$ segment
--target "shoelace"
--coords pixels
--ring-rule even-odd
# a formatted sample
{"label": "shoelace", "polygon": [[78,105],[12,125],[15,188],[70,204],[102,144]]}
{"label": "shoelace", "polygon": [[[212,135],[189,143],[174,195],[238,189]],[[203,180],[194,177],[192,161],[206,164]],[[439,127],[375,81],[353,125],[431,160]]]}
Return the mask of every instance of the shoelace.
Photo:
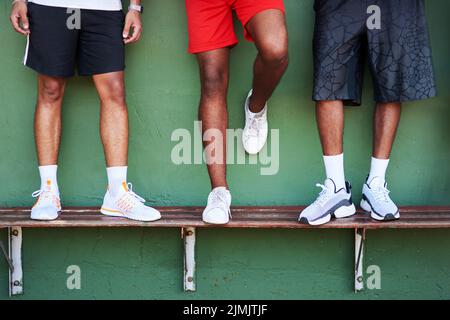
{"label": "shoelace", "polygon": [[45,191],[41,189],[42,190],[38,190],[32,193],[32,197],[35,198],[39,197],[40,195],[46,192],[47,192],[49,191]]}
{"label": "shoelace", "polygon": [[[50,190],[45,190],[41,189],[32,193],[32,197],[34,198],[38,198],[38,199],[35,205],[36,205],[41,202],[41,200],[51,199],[52,203],[57,207],[60,207],[59,200],[56,196],[52,194]],[[53,195],[52,196],[52,197],[49,196]]]}
{"label": "shoelace", "polygon": [[264,121],[263,120],[263,116],[258,117],[254,116],[250,121],[250,127],[249,125],[248,135],[252,137],[257,137],[259,134],[260,129],[261,131],[261,126]]}
{"label": "shoelace", "polygon": [[132,183],[127,183],[128,190],[130,194],[131,195],[133,196],[140,201],[140,202],[145,203],[145,199],[141,197],[134,192],[133,191],[133,187]]}
{"label": "shoelace", "polygon": [[314,204],[322,206],[330,199],[331,193],[330,193],[328,188],[324,185],[317,183],[316,186],[322,188],[322,190],[319,194],[318,198],[314,201]]}
{"label": "shoelace", "polygon": [[[213,191],[210,205],[215,208],[217,208],[228,207],[228,204],[226,200],[221,196],[219,192],[215,191]],[[230,217],[230,218],[232,217],[230,209],[228,208],[228,214]]]}
{"label": "shoelace", "polygon": [[128,192],[125,193],[117,202],[118,207],[123,210],[123,211],[128,212],[135,208],[136,204],[136,200],[140,202],[141,203],[145,203],[145,200],[134,192],[133,193],[133,188],[132,183],[127,183]]}
{"label": "shoelace", "polygon": [[389,193],[391,192],[385,187],[383,186],[378,186],[374,188],[372,188],[375,200],[376,201],[381,201],[387,203],[391,202],[390,201]]}

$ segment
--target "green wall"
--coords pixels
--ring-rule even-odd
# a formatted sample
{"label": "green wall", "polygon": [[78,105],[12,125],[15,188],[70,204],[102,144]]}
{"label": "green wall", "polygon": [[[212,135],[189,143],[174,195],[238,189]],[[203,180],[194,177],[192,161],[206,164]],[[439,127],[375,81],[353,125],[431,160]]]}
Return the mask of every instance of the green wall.
{"label": "green wall", "polygon": [[[346,298],[450,298],[450,230],[392,230],[368,232],[366,264],[378,264],[382,272],[382,288],[357,295],[352,294],[353,268],[353,233],[349,230],[200,230],[198,242],[198,293],[183,295],[181,285],[182,249],[178,230],[132,229],[102,229],[28,230],[24,232],[25,298]],[[204,165],[174,165],[170,158],[172,148],[171,133],[178,128],[192,129],[200,93],[196,60],[186,53],[187,41],[184,1],[151,1],[144,15],[145,32],[141,42],[127,48],[127,96],[130,113],[131,130],[129,175],[136,191],[154,205],[203,205],[210,188]],[[270,103],[270,127],[280,129],[280,169],[277,175],[260,176],[260,165],[229,165],[229,180],[235,205],[283,205],[306,204],[315,198],[318,190],[313,185],[323,179],[323,166],[311,99],[312,71],[311,41],[313,26],[312,0],[286,0],[291,62],[288,72]],[[450,12],[450,2],[443,0],[426,1],[439,94],[439,98],[406,104],[388,175],[393,198],[401,205],[450,205],[450,91],[450,48],[448,37],[450,22],[444,12]],[[29,206],[34,202],[30,195],[39,185],[33,137],[33,111],[36,94],[35,74],[21,65],[25,40],[13,32],[8,23],[10,5],[4,1],[0,5],[0,104],[2,112],[0,119],[0,207]],[[103,155],[98,133],[99,113],[98,100],[90,79],[76,78],[69,83],[64,106],[63,133],[59,177],[64,206],[100,206],[106,183]],[[369,167],[371,144],[371,123],[373,108],[371,80],[366,75],[363,107],[347,109],[345,138],[346,174],[353,183],[356,201]],[[243,41],[232,52],[229,100],[230,128],[240,128],[243,123],[242,101],[251,83],[252,62],[256,52],[252,45]],[[82,270],[82,291],[68,291],[65,286],[67,265],[78,264]],[[7,270],[5,262],[0,259],[0,298],[7,298]],[[238,34],[242,40],[242,30],[236,22]],[[0,231],[0,237],[6,241],[6,231]]]}

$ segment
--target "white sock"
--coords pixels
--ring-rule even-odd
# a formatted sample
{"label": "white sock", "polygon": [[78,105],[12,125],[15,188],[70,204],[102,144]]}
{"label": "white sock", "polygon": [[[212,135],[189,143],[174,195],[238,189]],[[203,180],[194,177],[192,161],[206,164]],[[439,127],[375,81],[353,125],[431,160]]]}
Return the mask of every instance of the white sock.
{"label": "white sock", "polygon": [[379,159],[372,157],[371,160],[371,166],[368,181],[369,184],[371,182],[373,178],[378,177],[380,178],[382,183],[384,184],[385,180],[386,173],[389,162],[389,159]]}
{"label": "white sock", "polygon": [[57,170],[58,166],[56,165],[47,165],[45,166],[39,166],[39,170],[41,181],[41,190],[44,190],[49,186],[59,194],[59,190],[57,180]]}
{"label": "white sock", "polygon": [[127,166],[123,166],[121,167],[111,167],[107,168],[108,184],[108,189],[111,195],[114,197],[122,190],[120,189],[124,190],[123,185],[124,182],[126,185],[127,179]]}
{"label": "white sock", "polygon": [[336,186],[336,190],[338,190],[345,187],[344,160],[344,154],[333,156],[323,156],[327,178],[332,179]]}

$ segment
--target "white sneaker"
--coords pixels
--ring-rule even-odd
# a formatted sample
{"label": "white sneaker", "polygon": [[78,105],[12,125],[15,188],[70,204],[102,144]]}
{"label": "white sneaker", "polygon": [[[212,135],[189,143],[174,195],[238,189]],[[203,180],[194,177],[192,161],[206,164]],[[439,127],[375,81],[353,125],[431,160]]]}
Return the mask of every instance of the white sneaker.
{"label": "white sneaker", "polygon": [[242,136],[244,149],[250,154],[256,154],[261,151],[265,144],[267,140],[268,132],[267,109],[267,102],[266,104],[261,112],[257,114],[253,113],[249,110],[249,104],[250,98],[252,94],[252,90],[250,90],[245,103],[245,114],[246,118],[245,125]]}
{"label": "white sneaker", "polygon": [[126,184],[124,181],[123,188],[117,196],[113,198],[108,189],[105,195],[103,204],[100,211],[104,215],[116,217],[122,217],[134,220],[146,222],[155,221],[160,219],[161,215],[159,211],[153,208],[144,205],[145,200],[133,192],[131,183]]}
{"label": "white sneaker", "polygon": [[49,221],[57,219],[61,210],[61,206],[59,193],[52,187],[52,182],[48,179],[46,187],[40,190],[35,191],[32,195],[34,198],[38,198],[36,202],[31,211],[31,219],[45,221]]}
{"label": "white sneaker", "polygon": [[399,209],[392,200],[389,195],[390,192],[387,188],[387,184],[382,179],[378,177],[374,177],[370,182],[366,180],[366,182],[363,187],[362,195],[363,199],[361,201],[360,205],[363,210],[369,213],[373,219],[380,221],[390,221],[399,219],[400,217]]}
{"label": "white sneaker", "polygon": [[312,225],[321,225],[330,221],[332,217],[339,218],[343,218],[351,216],[357,212],[352,200],[350,183],[346,182],[346,187],[339,190],[336,190],[335,182],[331,179],[326,179],[324,185],[318,183],[316,186],[323,188],[317,199],[309,206],[302,211],[298,219],[300,223]]}
{"label": "white sneaker", "polygon": [[208,201],[207,205],[202,214],[202,218],[205,223],[214,224],[226,224],[229,222],[231,215],[230,207],[231,203],[231,195],[229,191],[224,187],[218,187],[213,189],[210,193],[208,197]]}

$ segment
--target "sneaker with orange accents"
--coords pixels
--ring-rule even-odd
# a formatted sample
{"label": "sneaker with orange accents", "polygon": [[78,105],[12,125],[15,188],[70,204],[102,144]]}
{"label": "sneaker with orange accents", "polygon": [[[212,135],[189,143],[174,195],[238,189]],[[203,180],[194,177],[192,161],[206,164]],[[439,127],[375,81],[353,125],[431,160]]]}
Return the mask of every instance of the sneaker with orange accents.
{"label": "sneaker with orange accents", "polygon": [[45,221],[49,221],[57,219],[61,210],[61,206],[59,194],[56,187],[55,189],[52,185],[52,183],[49,179],[46,186],[40,190],[35,191],[32,195],[34,198],[38,198],[36,202],[31,211],[31,219]]}
{"label": "sneaker with orange accents", "polygon": [[145,206],[145,200],[132,191],[132,184],[124,182],[117,196],[113,197],[108,189],[105,195],[103,204],[100,211],[104,215],[116,217],[122,217],[138,221],[149,222],[158,220],[162,217],[159,211],[151,207]]}

